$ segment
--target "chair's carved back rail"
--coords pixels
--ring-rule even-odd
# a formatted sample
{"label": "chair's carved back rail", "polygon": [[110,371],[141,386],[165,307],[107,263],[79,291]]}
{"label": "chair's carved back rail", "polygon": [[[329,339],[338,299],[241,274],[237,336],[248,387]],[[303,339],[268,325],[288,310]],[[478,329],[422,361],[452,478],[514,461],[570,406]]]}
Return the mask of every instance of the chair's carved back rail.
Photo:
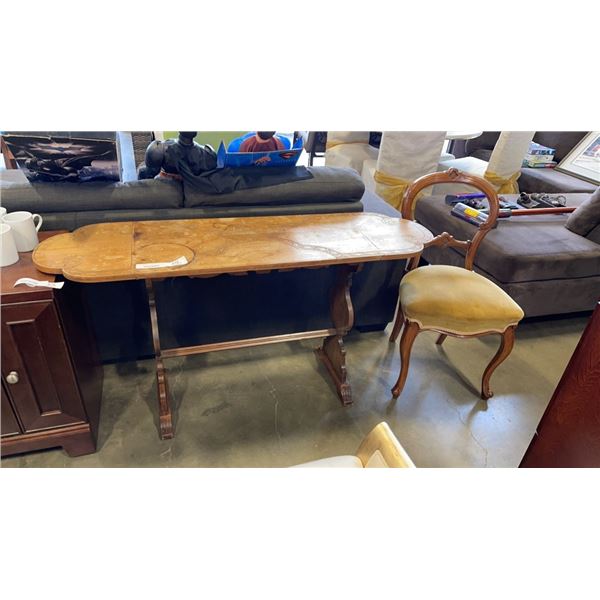
{"label": "chair's carved back rail", "polygon": [[[415,205],[419,193],[424,189],[433,185],[445,183],[460,183],[472,186],[481,191],[487,198],[489,205],[489,215],[486,221],[480,225],[477,231],[471,240],[456,240],[449,232],[444,232],[438,235],[432,240],[424,244],[425,248],[432,246],[455,247],[465,250],[465,268],[472,270],[475,255],[478,248],[485,236],[495,225],[499,212],[499,202],[497,193],[493,186],[484,179],[480,177],[464,173],[452,167],[447,171],[426,175],[414,181],[406,190],[402,204],[402,218],[414,220]],[[418,265],[418,258],[416,257],[408,261],[407,270],[411,270]]]}

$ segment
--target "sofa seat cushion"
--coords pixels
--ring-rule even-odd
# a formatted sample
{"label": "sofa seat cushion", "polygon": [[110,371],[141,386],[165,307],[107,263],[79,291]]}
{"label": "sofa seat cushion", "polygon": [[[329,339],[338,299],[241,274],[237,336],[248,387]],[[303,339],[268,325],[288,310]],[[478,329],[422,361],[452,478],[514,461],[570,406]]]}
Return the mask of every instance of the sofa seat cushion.
{"label": "sofa seat cushion", "polygon": [[1,171],[0,176],[0,191],[3,205],[8,211],[27,210],[36,213],[84,211],[176,208],[183,206],[183,191],[181,183],[173,180],[145,180],[126,182],[49,183],[45,182],[31,183],[25,177],[17,178],[8,171]]}
{"label": "sofa seat cushion", "polygon": [[549,168],[531,168],[527,167],[521,169],[521,174],[518,182],[520,191],[528,193],[592,193],[596,190],[598,186],[557,170]]}
{"label": "sofa seat cushion", "polygon": [[255,206],[347,202],[354,202],[362,197],[365,187],[360,177],[353,169],[329,167],[308,167],[308,171],[312,174],[312,178],[275,185],[263,187],[239,190],[225,194],[206,194],[191,187],[184,182],[184,203],[186,207],[205,206]]}
{"label": "sofa seat cushion", "polygon": [[[498,220],[498,226],[487,234],[475,257],[475,267],[501,283],[509,283],[596,276],[600,273],[600,245],[587,238],[578,235],[568,230],[564,225],[568,216],[555,214],[512,217]],[[458,239],[466,240],[472,238],[476,231],[476,227],[450,214],[450,208],[441,196],[423,197],[416,204],[415,219],[436,235],[446,231]],[[588,198],[589,194],[567,194],[567,206],[578,206]],[[503,195],[508,200],[516,201],[516,195]],[[453,252],[463,252],[453,248]]]}
{"label": "sofa seat cushion", "polygon": [[498,286],[481,275],[461,267],[442,265],[432,265],[418,268],[406,274],[400,285],[400,302],[404,316],[411,321],[416,321],[421,328],[438,330],[467,335],[488,332],[504,332],[507,327],[517,324],[524,316],[522,309]]}

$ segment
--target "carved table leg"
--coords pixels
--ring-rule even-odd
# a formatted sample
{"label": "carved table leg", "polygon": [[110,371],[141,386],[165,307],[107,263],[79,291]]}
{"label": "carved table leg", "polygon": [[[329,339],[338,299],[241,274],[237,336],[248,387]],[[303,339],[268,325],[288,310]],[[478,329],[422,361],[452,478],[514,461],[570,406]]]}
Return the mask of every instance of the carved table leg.
{"label": "carved table leg", "polygon": [[156,362],[157,387],[159,410],[159,418],[160,438],[164,440],[174,438],[174,433],[166,374],[161,352],[158,323],[154,290],[152,280],[145,280],[150,313],[152,333]]}
{"label": "carved table leg", "polygon": [[331,297],[331,317],[336,333],[327,337],[324,341],[322,346],[315,351],[325,365],[333,380],[343,405],[350,405],[352,401],[351,388],[347,378],[347,373],[345,361],[345,350],[342,337],[352,328],[354,321],[354,313],[350,293],[350,288],[353,274],[358,270],[359,265],[339,265],[337,269],[336,279]]}

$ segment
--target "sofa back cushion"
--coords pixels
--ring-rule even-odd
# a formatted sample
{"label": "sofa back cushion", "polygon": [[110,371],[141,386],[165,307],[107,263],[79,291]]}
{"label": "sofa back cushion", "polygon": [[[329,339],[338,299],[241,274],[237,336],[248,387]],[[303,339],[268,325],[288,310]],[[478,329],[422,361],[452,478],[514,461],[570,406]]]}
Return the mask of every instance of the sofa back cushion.
{"label": "sofa back cushion", "polygon": [[558,132],[540,131],[535,133],[533,140],[534,141],[542,145],[555,149],[554,160],[560,162],[587,133],[588,132],[570,132],[566,131]]}
{"label": "sofa back cushion", "polygon": [[329,167],[308,167],[308,171],[312,174],[312,178],[269,186],[239,190],[224,194],[207,194],[195,189],[184,181],[184,203],[185,207],[206,206],[256,206],[302,204],[342,202],[355,202],[362,197],[365,189],[361,177],[352,169]]}
{"label": "sofa back cushion", "polygon": [[600,223],[600,186],[588,199],[578,206],[576,210],[568,216],[565,226],[571,231],[582,236],[588,236]]}
{"label": "sofa back cushion", "polygon": [[26,180],[16,180],[8,177],[0,177],[0,193],[3,206],[9,211],[26,210],[38,213],[109,210],[177,208],[183,206],[183,190],[180,182],[171,180],[146,180],[112,183],[106,182],[68,183],[32,183]]}

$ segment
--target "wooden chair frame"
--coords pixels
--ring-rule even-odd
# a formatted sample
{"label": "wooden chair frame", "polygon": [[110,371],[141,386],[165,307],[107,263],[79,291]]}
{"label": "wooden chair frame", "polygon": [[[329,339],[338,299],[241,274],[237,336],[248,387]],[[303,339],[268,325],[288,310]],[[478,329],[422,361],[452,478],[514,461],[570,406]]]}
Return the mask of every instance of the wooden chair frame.
{"label": "wooden chair frame", "polygon": [[368,435],[364,438],[356,452],[356,456],[360,459],[364,468],[370,459],[378,450],[387,464],[390,468],[414,468],[415,466],[410,457],[394,435],[387,423],[383,421],[373,428]]}
{"label": "wooden chair frame", "polygon": [[[462,248],[465,252],[465,268],[472,271],[475,255],[486,234],[494,227],[499,213],[499,198],[492,185],[482,178],[452,168],[447,171],[426,175],[414,181],[407,189],[403,198],[401,212],[403,218],[413,220],[417,196],[422,190],[432,185],[444,183],[460,183],[470,185],[485,194],[489,203],[489,215],[486,221],[480,225],[472,239],[465,241],[457,240],[449,233],[443,232],[424,245],[424,249],[433,246]],[[418,323],[405,318],[399,301],[396,318],[390,338],[390,342],[394,343],[403,328],[400,344],[401,368],[398,379],[392,390],[393,397],[399,397],[407,378],[411,351],[416,336],[423,330]],[[508,356],[513,348],[516,325],[507,328],[501,335],[500,347],[484,371],[481,390],[481,398],[486,400],[493,396],[490,386],[491,376],[495,370]],[[445,330],[426,328],[440,334],[435,344],[441,345],[448,335],[460,338],[476,337],[498,333],[496,330],[464,335]],[[411,258],[407,264],[407,271],[415,269],[418,265],[420,256]]]}

